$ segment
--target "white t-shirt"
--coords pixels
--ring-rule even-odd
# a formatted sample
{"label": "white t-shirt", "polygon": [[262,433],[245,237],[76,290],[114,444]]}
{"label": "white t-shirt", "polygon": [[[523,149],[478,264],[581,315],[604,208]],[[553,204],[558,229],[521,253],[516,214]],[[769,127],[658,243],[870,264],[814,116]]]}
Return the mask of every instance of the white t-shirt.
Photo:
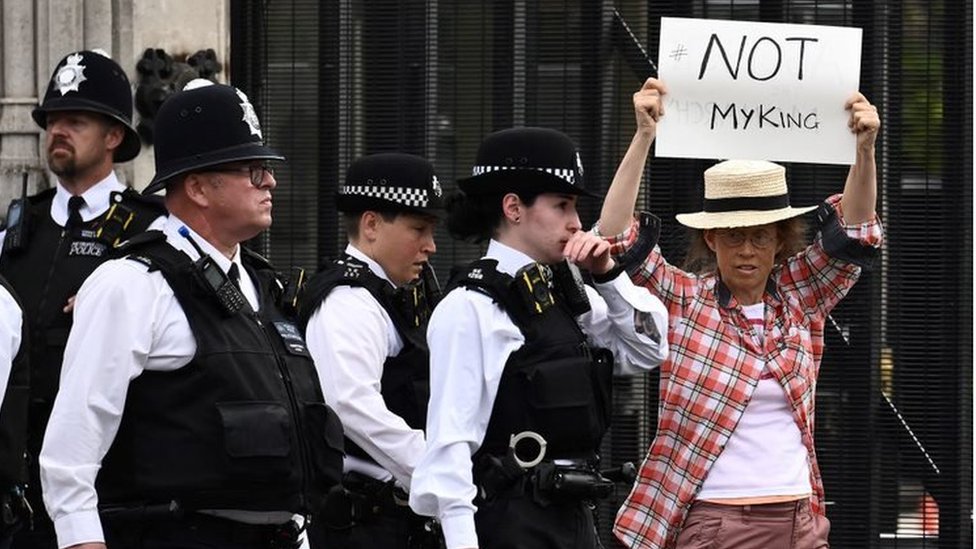
{"label": "white t-shirt", "polygon": [[[698,495],[697,499],[716,499],[807,494],[812,491],[807,451],[801,440],[801,432],[794,419],[785,390],[765,367],[750,400],[723,451],[712,465]],[[741,307],[760,342],[764,339],[764,302]]]}

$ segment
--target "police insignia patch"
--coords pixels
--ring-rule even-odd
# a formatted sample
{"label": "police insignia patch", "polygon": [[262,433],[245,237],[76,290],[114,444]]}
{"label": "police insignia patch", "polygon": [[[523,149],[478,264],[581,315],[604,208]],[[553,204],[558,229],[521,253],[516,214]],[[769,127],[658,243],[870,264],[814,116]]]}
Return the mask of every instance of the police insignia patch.
{"label": "police insignia patch", "polygon": [[242,120],[248,124],[251,134],[263,139],[259,121],[255,111],[247,96],[241,91],[235,88],[237,95],[242,101],[241,106],[243,113]]}
{"label": "police insignia patch", "polygon": [[62,96],[71,91],[79,92],[79,85],[87,79],[84,74],[85,66],[80,64],[83,59],[81,54],[76,53],[67,57],[65,61],[65,65],[58,70],[54,78],[56,84]]}

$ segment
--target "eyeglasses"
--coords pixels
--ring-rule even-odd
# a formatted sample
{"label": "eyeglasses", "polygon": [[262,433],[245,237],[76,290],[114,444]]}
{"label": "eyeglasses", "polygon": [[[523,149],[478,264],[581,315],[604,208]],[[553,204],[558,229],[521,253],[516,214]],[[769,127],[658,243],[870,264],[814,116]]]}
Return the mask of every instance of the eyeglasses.
{"label": "eyeglasses", "polygon": [[736,229],[717,230],[717,235],[722,242],[727,246],[732,247],[737,247],[742,246],[748,239],[755,248],[764,249],[772,245],[776,239],[776,235],[774,231],[762,230],[747,233],[746,231]]}
{"label": "eyeglasses", "polygon": [[256,188],[260,188],[264,182],[265,174],[266,173],[274,177],[275,169],[272,165],[261,164],[257,165],[253,165],[233,167],[219,167],[208,171],[220,173],[248,173],[250,183]]}

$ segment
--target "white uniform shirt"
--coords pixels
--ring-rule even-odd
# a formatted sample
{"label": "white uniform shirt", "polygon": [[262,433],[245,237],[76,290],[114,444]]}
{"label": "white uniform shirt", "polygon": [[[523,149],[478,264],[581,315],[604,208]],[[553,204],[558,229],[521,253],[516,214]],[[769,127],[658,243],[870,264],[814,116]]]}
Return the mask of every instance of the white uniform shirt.
{"label": "white uniform shirt", "polygon": [[23,319],[22,311],[14,298],[5,287],[0,286],[0,408],[2,406],[12,368],[12,362],[20,349]]}
{"label": "white uniform shirt", "polygon": [[[431,355],[431,391],[427,427],[428,449],[414,473],[409,505],[419,514],[437,517],[441,521],[448,549],[478,546],[474,520],[476,489],[472,480],[472,456],[480,446],[485,435],[503,370],[510,354],[523,346],[525,339],[508,314],[484,294],[462,288],[449,293],[436,308],[429,323],[427,337]],[[633,374],[659,366],[667,356],[667,313],[662,303],[644,289],[635,287],[627,275],[623,273],[612,281],[586,288],[592,309],[577,319],[592,344],[608,348],[614,352],[616,375]],[[511,275],[532,262],[530,257],[492,239],[485,257],[498,261],[498,271]],[[636,331],[635,311],[649,313],[657,332],[657,340]]]}
{"label": "white uniform shirt", "polygon": [[[195,356],[196,344],[189,323],[172,290],[159,271],[149,272],[146,265],[129,259],[116,259],[103,263],[86,279],[77,296],[73,327],[67,341],[59,390],[45,436],[39,461],[45,506],[55,525],[59,548],[85,542],[98,542],[104,540],[98,515],[95,482],[102,460],[112,443],[119,427],[130,382],[146,370],[171,371],[186,365]],[[255,311],[258,307],[257,289],[240,262],[240,252],[231,261],[190,229],[191,238],[227,273],[232,263],[239,265],[241,291]],[[200,256],[187,239],[177,232],[184,222],[171,215],[157,220],[151,228],[161,228],[171,245],[195,260]],[[254,521],[284,522],[292,517],[290,513],[254,515]],[[240,511],[234,511],[234,518],[241,519]]]}
{"label": "white uniform shirt", "polygon": [[[329,293],[310,318],[306,331],[306,343],[315,362],[325,400],[339,416],[346,436],[368,453],[382,468],[368,461],[347,455],[344,461],[344,470],[357,472],[382,480],[388,480],[391,475],[404,487],[409,488],[411,476],[425,449],[424,431],[410,428],[405,421],[387,408],[380,391],[384,363],[388,357],[396,356],[404,348],[404,344],[389,315],[366,288],[339,285]],[[349,243],[345,253],[365,263],[375,275],[390,282],[380,265]]]}
{"label": "white uniform shirt", "polygon": [[[118,179],[113,170],[108,176],[94,185],[80,196],[84,199],[84,203],[79,212],[83,221],[87,222],[104,214],[110,207],[110,196],[112,192],[122,192],[126,187]],[[68,217],[68,201],[73,195],[58,181],[56,185],[56,191],[50,209],[50,214],[54,222],[62,227],[66,225]],[[4,240],[6,231],[1,231],[0,236],[0,244]]]}

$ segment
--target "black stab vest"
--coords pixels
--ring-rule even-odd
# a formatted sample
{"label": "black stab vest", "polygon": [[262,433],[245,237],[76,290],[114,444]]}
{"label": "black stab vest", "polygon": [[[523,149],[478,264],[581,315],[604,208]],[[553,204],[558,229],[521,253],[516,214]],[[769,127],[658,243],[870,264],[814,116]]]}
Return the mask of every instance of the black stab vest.
{"label": "black stab vest", "polygon": [[[13,358],[11,370],[7,382],[7,386],[0,409],[0,491],[4,492],[16,485],[23,485],[27,480],[26,462],[24,458],[26,449],[28,396],[30,376],[28,365],[28,349],[26,323],[21,328],[21,342],[18,352]],[[6,280],[0,277],[0,283],[17,300],[16,293]]]}
{"label": "black stab vest", "polygon": [[525,337],[525,344],[510,355],[502,374],[485,437],[474,459],[476,464],[480,454],[503,455],[508,451],[511,435],[526,431],[537,432],[547,441],[546,459],[592,459],[609,424],[611,408],[612,354],[606,349],[590,347],[575,318],[564,305],[557,292],[553,292],[555,303],[539,313],[514,287],[517,282],[514,278],[497,270],[497,261],[483,258],[473,263],[455,276],[451,284],[486,294],[505,310]]}
{"label": "black stab vest", "polygon": [[[16,292],[23,306],[29,342],[22,343],[22,348],[27,349],[30,359],[30,378],[27,447],[29,458],[29,475],[28,498],[35,514],[35,519],[44,520],[47,514],[42,500],[37,459],[58,387],[65,346],[72,323],[72,313],[62,312],[69,298],[76,295],[83,282],[99,265],[113,256],[115,245],[143,231],[157,218],[166,213],[161,197],[143,196],[131,189],[111,193],[109,210],[70,232],[55,222],[49,213],[57,189],[51,188],[28,198],[28,240],[23,250],[4,250],[0,256],[0,274],[7,279]],[[101,236],[96,235],[103,228]]]}
{"label": "black stab vest", "polygon": [[162,273],[187,317],[198,348],[189,364],[174,371],[145,371],[130,383],[120,429],[104,460],[95,485],[102,505],[108,507],[177,501],[186,509],[226,509],[307,512],[317,508],[327,490],[340,481],[342,465],[342,427],[333,411],[324,404],[316,371],[296,325],[279,312],[280,285],[276,274],[265,260],[242,248],[243,264],[257,284],[261,306],[257,314],[248,307],[232,315],[224,312],[214,295],[199,277],[189,257],[166,243],[164,234],[150,230],[124,246],[130,260],[139,261]]}
{"label": "black stab vest", "polygon": [[[300,315],[301,330],[305,333],[309,318],[333,289],[339,286],[364,287],[390,316],[397,331],[404,343],[403,349],[395,357],[388,357],[384,363],[381,381],[381,394],[388,409],[401,418],[412,428],[421,430],[425,429],[429,394],[429,355],[425,338],[427,322],[433,304],[421,298],[418,302],[412,299],[414,287],[395,289],[390,283],[374,274],[366,264],[353,257],[346,255],[341,258],[325,263],[309,282],[304,292]],[[348,454],[375,462],[364,450],[347,438],[345,444]]]}

